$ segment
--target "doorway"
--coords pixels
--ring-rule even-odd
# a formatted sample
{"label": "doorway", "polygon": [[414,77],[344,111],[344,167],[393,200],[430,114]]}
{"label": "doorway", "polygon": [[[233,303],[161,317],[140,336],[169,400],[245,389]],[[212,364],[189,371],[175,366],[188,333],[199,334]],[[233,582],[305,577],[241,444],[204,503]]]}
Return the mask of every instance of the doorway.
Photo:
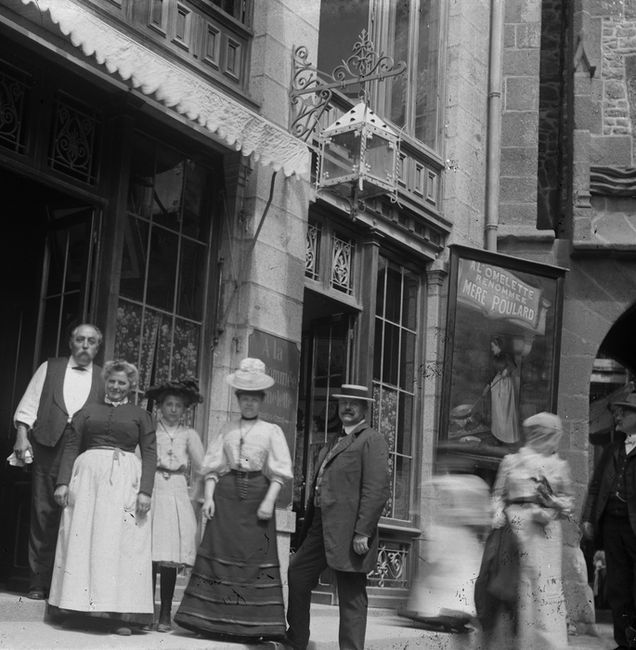
{"label": "doorway", "polygon": [[[292,550],[297,547],[303,527],[311,481],[315,473],[317,459],[320,452],[340,432],[340,422],[337,411],[337,402],[332,396],[342,384],[352,380],[352,353],[355,333],[356,313],[336,300],[307,289],[304,296],[303,331],[301,353],[297,431],[295,449],[295,468],[293,507],[296,514],[296,533],[292,541]],[[314,592],[314,601],[333,605],[336,595],[329,569],[321,577],[317,588]]]}
{"label": "doorway", "polygon": [[[0,321],[0,380],[3,390],[0,396],[0,421],[4,432],[0,446],[3,461],[11,452],[15,435],[13,414],[35,369],[47,358],[66,354],[68,337],[73,326],[79,322],[90,319],[92,312],[94,273],[99,228],[98,213],[94,207],[28,178],[0,170],[0,184],[3,188],[3,200],[0,212],[4,228],[4,236],[0,243],[0,256],[3,266],[0,282],[4,316]],[[27,552],[30,498],[30,475],[28,470],[14,468],[3,462],[0,467],[0,506],[5,522],[1,533],[0,580],[15,588],[28,575]]]}

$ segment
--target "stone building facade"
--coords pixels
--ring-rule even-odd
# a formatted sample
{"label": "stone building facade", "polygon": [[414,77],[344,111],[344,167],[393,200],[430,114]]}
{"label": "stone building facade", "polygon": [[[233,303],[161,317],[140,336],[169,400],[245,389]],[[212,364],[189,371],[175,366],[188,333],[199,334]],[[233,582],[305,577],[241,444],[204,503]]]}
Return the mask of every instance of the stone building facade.
{"label": "stone building facade", "polygon": [[[449,414],[441,412],[451,383],[446,367],[450,247],[457,245],[565,269],[560,356],[553,401],[566,426],[563,450],[572,467],[580,507],[593,463],[590,420],[598,401],[626,381],[636,362],[631,339],[635,276],[636,0],[456,0],[362,0],[353,4],[327,0],[142,0],[0,0],[0,101],[9,117],[0,122],[0,180],[5,188],[5,255],[33,261],[20,279],[5,275],[3,291],[16,318],[2,326],[5,395],[0,408],[6,423],[35,365],[64,349],[64,327],[77,319],[95,320],[105,332],[103,357],[124,356],[142,367],[142,384],[181,374],[197,374],[207,397],[193,421],[207,441],[236,406],[223,378],[247,355],[261,356],[279,382],[267,413],[284,427],[296,461],[296,476],[277,513],[281,556],[284,562],[303,514],[315,454],[333,431],[335,403],[329,396],[343,380],[369,384],[377,397],[373,419],[391,445],[392,499],[381,522],[381,554],[371,580],[372,603],[395,606],[405,601],[434,507],[426,484],[436,470],[436,449]],[[398,203],[386,195],[370,196],[360,210],[337,193],[316,189],[311,179],[317,149],[290,132],[294,114],[289,102],[298,45],[306,46],[310,61],[326,73],[345,57],[363,29],[386,55],[407,62],[406,75],[370,86],[370,104],[377,115],[401,132]],[[3,578],[19,576],[25,567],[24,536],[28,481],[5,469],[1,475],[13,554],[2,566]],[[593,613],[577,523],[568,524],[565,551],[569,614],[574,622],[591,623]],[[339,89],[320,118],[321,128],[353,107],[357,94]],[[326,575],[315,597],[333,603],[334,587]]]}

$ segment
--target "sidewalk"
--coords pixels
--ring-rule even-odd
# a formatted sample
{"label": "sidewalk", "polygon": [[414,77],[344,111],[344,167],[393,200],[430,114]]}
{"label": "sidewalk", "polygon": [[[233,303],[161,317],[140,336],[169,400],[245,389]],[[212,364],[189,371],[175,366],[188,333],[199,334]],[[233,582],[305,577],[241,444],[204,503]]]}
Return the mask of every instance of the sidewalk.
{"label": "sidewalk", "polygon": [[[109,648],[161,650],[236,650],[247,649],[276,650],[278,645],[272,642],[255,645],[246,645],[201,638],[175,627],[172,633],[164,634],[153,632],[124,637],[106,633],[67,629],[44,622],[45,606],[43,602],[31,601],[16,594],[0,592],[0,649],[25,650],[75,649],[98,650]],[[474,634],[449,634],[421,629],[407,619],[398,617],[389,610],[369,610],[366,649],[374,650],[479,650],[479,645]],[[338,610],[334,607],[314,605],[312,609],[312,632],[309,650],[338,650]],[[571,636],[569,642],[570,650],[609,650],[614,647],[611,636],[611,625],[597,625],[599,636]]]}

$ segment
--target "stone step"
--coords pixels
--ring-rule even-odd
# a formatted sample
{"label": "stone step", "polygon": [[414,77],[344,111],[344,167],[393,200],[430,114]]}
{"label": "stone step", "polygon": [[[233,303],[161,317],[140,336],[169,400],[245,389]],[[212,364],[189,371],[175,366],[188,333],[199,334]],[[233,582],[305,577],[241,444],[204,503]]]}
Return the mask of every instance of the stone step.
{"label": "stone step", "polygon": [[46,609],[46,601],[38,601],[29,599],[20,594],[8,592],[0,592],[0,620],[19,622],[36,621],[43,621]]}

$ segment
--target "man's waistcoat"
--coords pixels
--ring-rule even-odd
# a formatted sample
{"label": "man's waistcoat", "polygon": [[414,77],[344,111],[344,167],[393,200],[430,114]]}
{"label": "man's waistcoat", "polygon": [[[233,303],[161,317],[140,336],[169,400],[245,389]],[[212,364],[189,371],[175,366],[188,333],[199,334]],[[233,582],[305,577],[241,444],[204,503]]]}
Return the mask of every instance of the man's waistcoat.
{"label": "man's waistcoat", "polygon": [[[64,400],[63,390],[65,374],[68,363],[68,358],[55,358],[47,360],[47,371],[40,399],[36,420],[33,427],[32,436],[41,445],[52,447],[56,445],[62,436],[69,419]],[[101,377],[101,370],[99,366],[93,365],[91,388],[86,403],[97,402],[103,398],[103,381]]]}

